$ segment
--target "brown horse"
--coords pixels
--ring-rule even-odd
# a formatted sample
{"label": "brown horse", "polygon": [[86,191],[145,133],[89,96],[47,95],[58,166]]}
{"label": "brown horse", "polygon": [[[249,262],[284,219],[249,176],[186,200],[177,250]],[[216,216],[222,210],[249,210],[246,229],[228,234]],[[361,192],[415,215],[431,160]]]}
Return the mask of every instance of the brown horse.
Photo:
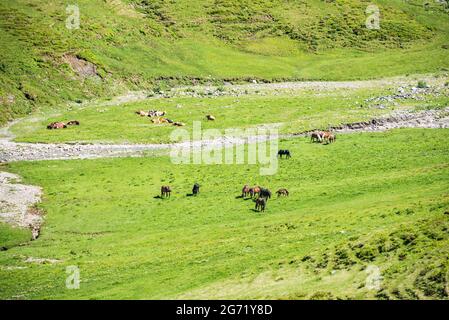
{"label": "brown horse", "polygon": [[161,198],[166,197],[170,197],[172,189],[168,186],[162,186],[161,189]]}
{"label": "brown horse", "polygon": [[325,132],[323,136],[323,141],[326,141],[327,144],[335,142],[336,138],[336,137],[333,133],[329,132]]}
{"label": "brown horse", "polygon": [[255,186],[255,187],[249,189],[249,193],[251,198],[252,198],[256,195],[260,195],[260,192],[261,190],[259,186]]}
{"label": "brown horse", "polygon": [[244,187],[242,189],[242,198],[247,197],[249,195],[250,191],[250,189],[248,185],[244,185]]}
{"label": "brown horse", "polygon": [[289,196],[289,191],[287,189],[283,188],[280,189],[276,192],[279,198],[280,195],[281,196]]}
{"label": "brown horse", "polygon": [[320,131],[314,131],[316,132],[312,132],[311,137],[311,141],[314,142],[322,142],[323,140],[323,138],[324,132]]}
{"label": "brown horse", "polygon": [[260,198],[256,199],[256,201],[255,210],[260,211],[265,211],[266,203],[266,199],[264,198]]}

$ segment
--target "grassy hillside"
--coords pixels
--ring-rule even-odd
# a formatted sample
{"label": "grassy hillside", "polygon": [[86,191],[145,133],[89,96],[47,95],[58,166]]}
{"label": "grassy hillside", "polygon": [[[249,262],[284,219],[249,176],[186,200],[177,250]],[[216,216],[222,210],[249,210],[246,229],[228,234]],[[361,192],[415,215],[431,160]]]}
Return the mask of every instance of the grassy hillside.
{"label": "grassy hillside", "polygon": [[424,8],[423,1],[372,1],[379,6],[381,14],[381,30],[369,30],[365,28],[367,2],[359,0],[334,0],[280,1],[268,0],[248,1],[226,0],[177,1],[117,0],[77,1],[80,11],[80,28],[72,31],[66,28],[66,1],[20,0],[3,0],[0,7],[0,123],[38,108],[61,103],[115,95],[126,90],[154,86],[227,80],[236,81],[256,78],[268,80],[293,79],[360,79],[411,73],[431,72],[449,68],[447,56],[449,16],[441,4],[433,3]]}
{"label": "grassy hillside", "polygon": [[[46,221],[40,237],[24,246],[11,248],[0,255],[0,298],[177,298],[181,297],[210,298],[218,297],[239,298],[448,298],[448,292],[444,289],[448,267],[448,161],[448,129],[428,130],[409,129],[378,133],[340,135],[337,143],[330,145],[311,144],[307,138],[280,142],[280,147],[291,149],[293,159],[280,161],[279,172],[273,176],[259,176],[258,166],[238,165],[173,165],[167,157],[13,163],[1,168],[20,173],[26,181],[44,187],[44,200],[40,207],[46,211]],[[292,192],[289,198],[270,199],[266,213],[254,213],[252,201],[237,198],[244,183],[259,184],[275,190],[284,186]],[[80,267],[81,286],[79,290],[68,290],[65,286],[65,266]],[[369,265],[378,267],[382,277],[380,286],[374,290],[366,287],[365,282]],[[175,190],[170,200],[155,199],[162,184],[170,184]],[[203,185],[199,197],[186,197],[195,181]],[[25,262],[29,258],[57,259],[56,263]]]}

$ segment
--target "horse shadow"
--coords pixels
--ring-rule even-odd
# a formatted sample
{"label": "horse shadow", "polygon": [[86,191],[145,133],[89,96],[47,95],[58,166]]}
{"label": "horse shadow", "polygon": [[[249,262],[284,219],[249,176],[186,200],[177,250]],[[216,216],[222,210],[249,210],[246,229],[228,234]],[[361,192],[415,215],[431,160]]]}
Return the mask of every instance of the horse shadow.
{"label": "horse shadow", "polygon": [[152,198],[157,199],[164,199],[159,195],[155,196]]}

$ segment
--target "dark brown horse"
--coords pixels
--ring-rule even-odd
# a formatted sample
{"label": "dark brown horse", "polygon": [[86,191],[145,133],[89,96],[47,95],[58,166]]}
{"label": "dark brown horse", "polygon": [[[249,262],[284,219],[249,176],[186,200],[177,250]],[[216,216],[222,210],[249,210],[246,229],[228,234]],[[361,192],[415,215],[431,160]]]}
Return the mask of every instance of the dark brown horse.
{"label": "dark brown horse", "polygon": [[256,198],[256,202],[255,209],[257,211],[265,211],[266,203],[266,199],[264,198],[258,198],[257,200]]}
{"label": "dark brown horse", "polygon": [[195,196],[199,194],[200,190],[200,185],[197,183],[195,183],[192,189],[192,193],[194,197]]}
{"label": "dark brown horse", "polygon": [[320,131],[316,131],[311,133],[311,141],[314,142],[322,142],[323,140],[324,132]]}
{"label": "dark brown horse", "polygon": [[244,187],[242,189],[242,198],[247,197],[250,193],[250,189],[248,185],[244,185]]}
{"label": "dark brown horse", "polygon": [[289,191],[287,189],[283,188],[280,189],[276,192],[279,198],[280,195],[281,196],[289,196]]}
{"label": "dark brown horse", "polygon": [[259,197],[261,198],[265,198],[268,202],[268,199],[270,199],[272,195],[271,191],[268,189],[264,188],[260,188]]}
{"label": "dark brown horse", "polygon": [[168,186],[162,186],[161,189],[161,198],[166,197],[170,197],[172,189]]}

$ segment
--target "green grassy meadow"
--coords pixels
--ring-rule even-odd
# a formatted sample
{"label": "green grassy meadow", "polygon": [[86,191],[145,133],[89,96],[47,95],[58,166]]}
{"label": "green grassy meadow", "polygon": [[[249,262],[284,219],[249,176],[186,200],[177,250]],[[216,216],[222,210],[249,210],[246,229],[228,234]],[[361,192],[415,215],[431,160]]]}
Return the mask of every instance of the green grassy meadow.
{"label": "green grassy meadow", "polygon": [[[45,214],[39,238],[30,242],[31,231],[0,223],[0,299],[449,299],[449,129],[396,129],[383,132],[339,134],[334,144],[312,144],[309,138],[280,138],[279,149],[290,149],[293,158],[280,160],[275,175],[261,176],[258,164],[175,165],[164,150],[140,157],[106,158],[85,160],[25,161],[0,164],[0,170],[20,175],[25,183],[42,187],[43,197],[36,211]],[[201,121],[202,129],[252,128],[276,125],[282,135],[341,124],[368,120],[403,110],[445,109],[449,104],[449,8],[442,2],[418,0],[282,0],[76,0],[80,28],[66,28],[75,8],[67,0],[1,0],[0,13],[0,125],[18,119],[0,138],[0,150],[26,151],[27,145],[17,146],[14,142],[43,143],[168,143],[175,126],[151,123],[150,118],[137,116],[134,111],[154,109],[167,111],[167,118],[187,124],[182,128],[191,133],[194,121]],[[244,184],[265,186],[273,192],[286,187],[291,196],[269,199],[266,212],[255,212],[253,199],[238,198]],[[304,81],[324,82],[299,88],[265,88],[252,84]],[[380,29],[366,28],[368,4],[376,5],[380,14]],[[80,268],[80,289],[66,288],[67,266]],[[79,120],[81,125],[59,130],[46,130],[49,122]],[[170,185],[174,191],[170,199],[158,199],[161,185]],[[381,80],[346,84],[346,89],[323,81],[370,80]],[[188,196],[194,183],[202,185],[198,197]],[[138,92],[145,93],[146,98],[132,100]],[[206,121],[207,113],[216,116],[216,121]],[[390,98],[404,91],[407,98]],[[6,142],[3,136],[13,137],[13,142]],[[1,202],[3,214],[9,209]]]}
{"label": "green grassy meadow", "polygon": [[[10,163],[1,169],[22,174],[25,182],[43,187],[44,197],[40,208],[46,212],[45,224],[39,239],[0,252],[0,298],[5,299],[86,299],[237,298],[263,298],[286,299],[310,298],[383,299],[408,298],[432,299],[447,298],[445,288],[445,272],[449,270],[448,256],[449,200],[448,187],[449,169],[448,130],[403,129],[385,132],[340,135],[337,143],[329,145],[312,144],[305,138],[280,141],[280,148],[291,149],[293,156],[290,160],[280,160],[278,174],[260,177],[257,165],[173,165],[168,157],[29,162]],[[269,200],[266,213],[253,212],[254,202],[237,198],[246,183],[269,187],[273,191],[285,186],[291,193],[290,197]],[[372,291],[365,288],[366,268],[370,265],[378,266],[383,277],[380,289]],[[65,267],[74,265],[80,268],[80,290],[70,290],[65,287]],[[163,184],[170,184],[174,190],[171,199],[156,199]],[[28,257],[56,259],[61,262],[41,264],[24,262]],[[199,197],[187,197],[195,181],[202,185]]]}
{"label": "green grassy meadow", "polygon": [[[169,136],[175,128],[169,124],[154,124],[149,117],[140,117],[134,113],[138,110],[163,110],[167,112],[166,118],[185,123],[184,130],[192,131],[194,121],[200,121],[203,129],[250,128],[270,124],[277,125],[281,134],[296,133],[317,128],[326,128],[331,125],[369,120],[399,110],[407,110],[444,107],[449,103],[448,95],[437,96],[427,95],[423,100],[403,99],[389,104],[385,104],[384,108],[376,108],[375,104],[364,101],[369,98],[394,94],[397,90],[389,88],[364,88],[347,90],[339,89],[314,91],[310,90],[303,90],[291,92],[278,92],[274,94],[262,91],[263,95],[251,94],[240,96],[151,98],[138,102],[131,102],[118,105],[106,106],[94,102],[88,105],[79,106],[75,105],[48,110],[23,119],[11,128],[17,142],[66,143],[80,142],[125,143],[160,143],[173,142]],[[77,119],[82,125],[60,130],[46,130],[47,124],[56,121],[67,121]],[[205,117],[208,113],[216,116],[216,121],[207,121]]]}
{"label": "green grassy meadow", "polygon": [[[153,99],[107,107],[92,105],[80,107],[73,106],[41,114],[36,114],[17,123],[12,129],[16,141],[31,142],[72,142],[81,141],[85,142],[154,143],[170,142],[170,134],[175,128],[169,124],[154,124],[149,117],[141,117],[135,114],[135,110],[163,110],[167,112],[167,118],[186,123],[185,129],[191,132],[194,121],[201,121],[203,129],[247,128],[265,124],[280,124],[280,133],[292,133],[319,127],[325,127],[331,123],[352,122],[368,119],[391,111],[393,107],[383,109],[369,108],[363,100],[386,91],[379,89],[364,89],[351,92],[340,90],[330,90],[323,93],[309,92],[300,92],[295,94],[234,96],[228,96],[211,98],[177,97],[165,99]],[[68,121],[72,119],[80,121],[81,125],[61,130],[46,130],[47,124],[54,121]],[[213,114],[218,120],[211,122],[206,120],[206,114]]]}

